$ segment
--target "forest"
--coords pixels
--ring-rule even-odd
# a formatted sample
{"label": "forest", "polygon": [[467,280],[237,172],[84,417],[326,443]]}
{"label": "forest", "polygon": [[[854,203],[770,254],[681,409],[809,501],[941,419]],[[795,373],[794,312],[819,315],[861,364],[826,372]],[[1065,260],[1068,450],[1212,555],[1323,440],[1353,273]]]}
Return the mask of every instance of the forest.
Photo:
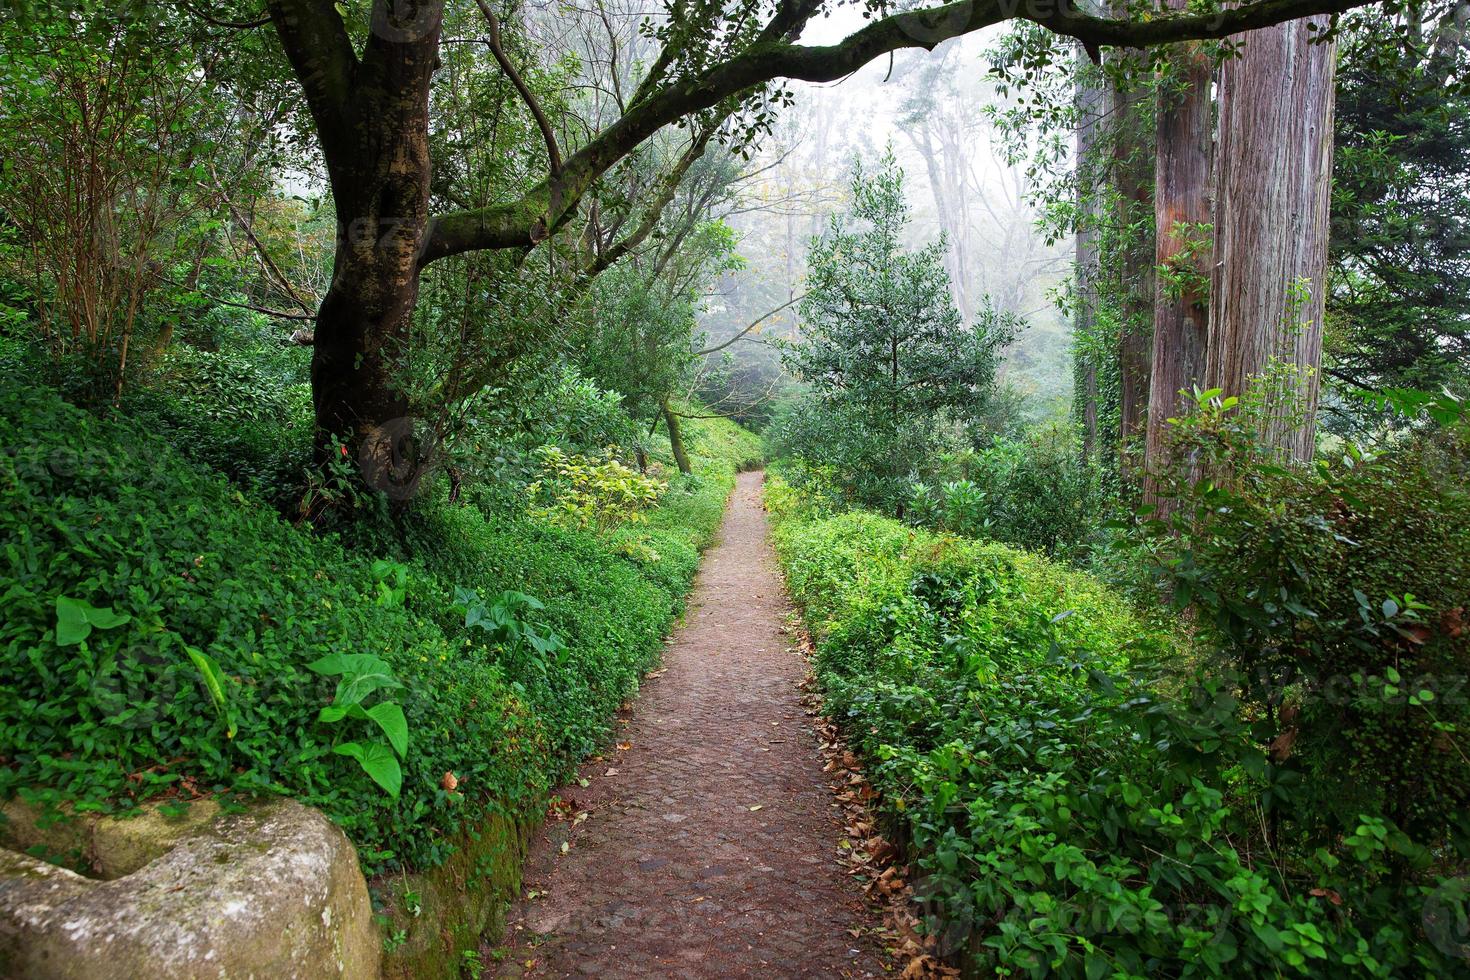
{"label": "forest", "polygon": [[1470,0],[902,0],[7,0],[0,20],[0,977],[1470,977]]}

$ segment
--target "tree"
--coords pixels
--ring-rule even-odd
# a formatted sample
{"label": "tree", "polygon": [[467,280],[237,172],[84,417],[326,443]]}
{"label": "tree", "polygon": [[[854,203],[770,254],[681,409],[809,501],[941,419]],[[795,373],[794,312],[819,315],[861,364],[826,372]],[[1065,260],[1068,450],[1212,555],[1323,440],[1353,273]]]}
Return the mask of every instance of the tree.
{"label": "tree", "polygon": [[1328,20],[1315,17],[1249,33],[1241,41],[1241,54],[1221,67],[1219,141],[1216,186],[1214,264],[1210,291],[1207,372],[1210,386],[1234,397],[1243,394],[1252,380],[1272,376],[1266,439],[1301,460],[1313,457],[1326,280],[1333,124],[1335,51],[1333,42],[1320,40]]}
{"label": "tree", "polygon": [[[1436,391],[1445,385],[1462,388],[1470,378],[1470,73],[1465,41],[1470,3],[1460,2],[1421,23],[1398,27],[1383,15],[1364,14],[1344,32],[1338,72],[1329,290],[1324,343],[1324,380],[1345,391],[1394,387]],[[1339,401],[1324,421],[1342,431],[1362,424],[1364,415],[1351,398]]]}
{"label": "tree", "polygon": [[[1185,408],[1179,392],[1190,392],[1203,381],[1208,335],[1208,290],[1212,238],[1210,216],[1213,113],[1210,88],[1214,69],[1212,54],[1200,42],[1186,42],[1174,48],[1158,83],[1154,183],[1157,276],[1154,302],[1153,347],[1145,447],[1145,495],[1155,502],[1149,475],[1167,469],[1168,422]],[[1183,0],[1169,0],[1171,8],[1182,8]]]}
{"label": "tree", "polygon": [[1154,290],[1154,228],[1150,197],[1153,189],[1154,163],[1152,95],[1138,51],[1117,50],[1105,92],[1104,113],[1109,119],[1106,145],[1108,150],[1107,183],[1110,226],[1104,240],[1116,307],[1118,402],[1118,473],[1132,477],[1137,475],[1136,443],[1144,434],[1149,404]]}
{"label": "tree", "polygon": [[[1074,343],[1092,336],[1096,327],[1097,276],[1099,263],[1097,232],[1100,214],[1096,196],[1086,175],[1098,155],[1100,118],[1103,105],[1103,91],[1093,73],[1085,51],[1078,45],[1075,75],[1075,154],[1074,158],[1075,250],[1073,291]],[[1074,355],[1075,384],[1074,411],[1080,425],[1083,456],[1089,460],[1095,458],[1099,444],[1098,402],[1099,396],[1098,361],[1089,352],[1079,349]]]}
{"label": "tree", "polygon": [[[52,357],[82,368],[87,388],[73,393],[100,402],[119,400],[129,377],[165,344],[197,289],[227,197],[221,172],[237,186],[250,186],[264,170],[256,158],[264,133],[231,115],[238,108],[217,85],[218,51],[197,60],[162,17],[124,15],[28,24],[0,17],[0,160],[0,275],[18,286],[17,303],[33,315],[38,341]],[[236,144],[230,135],[250,136],[249,144]]]}
{"label": "tree", "polygon": [[1018,323],[1012,315],[985,310],[974,322],[966,323],[954,305],[944,261],[944,238],[913,252],[902,247],[902,233],[909,220],[903,176],[890,150],[871,173],[858,161],[853,168],[851,214],[834,217],[827,233],[812,242],[808,260],[808,291],[801,303],[802,337],[789,351],[788,365],[811,387],[820,405],[863,430],[866,449],[852,464],[869,469],[879,482],[894,483],[920,461],[915,449],[932,442],[937,427],[946,419],[963,419],[978,412],[992,389],[1000,351],[1014,335]]}
{"label": "tree", "polygon": [[[1102,45],[1155,45],[1188,38],[1219,37],[1309,14],[1349,9],[1364,0],[1262,0],[1218,11],[1163,18],[1114,18],[1088,15],[1064,4],[1022,10],[1006,0],[964,1],[878,18],[837,45],[815,46],[795,43],[805,25],[826,7],[816,0],[784,0],[769,11],[756,0],[726,6],[673,4],[668,17],[647,27],[662,47],[618,116],[567,155],[527,86],[515,85],[546,139],[545,177],[520,195],[472,206],[435,210],[429,108],[446,12],[445,0],[373,0],[365,18],[358,7],[325,0],[268,0],[269,17],[306,99],[337,209],[339,228],[332,283],[318,311],[312,375],[319,446],[326,453],[325,433],[342,433],[361,458],[370,481],[387,473],[400,482],[417,469],[415,445],[400,423],[411,411],[395,362],[408,334],[423,269],[430,263],[475,250],[527,251],[550,238],[575,215],[585,195],[607,171],[665,126],[701,113],[729,114],[748,108],[751,131],[759,131],[781,94],[766,87],[778,78],[834,81],[877,57],[903,48],[924,47],[1022,15],[1095,51]],[[483,0],[476,0],[498,65],[514,82],[517,69],[499,44],[497,16]]]}

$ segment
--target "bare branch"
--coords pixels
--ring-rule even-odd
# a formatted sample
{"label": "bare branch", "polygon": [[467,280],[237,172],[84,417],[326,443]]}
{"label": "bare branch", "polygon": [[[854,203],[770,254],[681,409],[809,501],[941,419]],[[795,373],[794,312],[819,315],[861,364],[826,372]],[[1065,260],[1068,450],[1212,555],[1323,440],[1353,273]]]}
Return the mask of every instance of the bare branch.
{"label": "bare branch", "polygon": [[805,297],[806,293],[802,293],[757,318],[726,341],[714,346],[694,352],[694,356],[698,357],[716,353],[729,347],[744,337],[770,317],[795,304]]}

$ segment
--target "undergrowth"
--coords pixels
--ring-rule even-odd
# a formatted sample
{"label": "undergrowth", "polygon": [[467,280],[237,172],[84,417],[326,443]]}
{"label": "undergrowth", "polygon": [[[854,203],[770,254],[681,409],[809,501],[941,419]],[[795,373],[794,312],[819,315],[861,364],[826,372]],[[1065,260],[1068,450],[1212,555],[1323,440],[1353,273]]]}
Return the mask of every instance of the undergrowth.
{"label": "undergrowth", "polygon": [[[207,795],[287,794],[326,811],[356,843],[367,871],[434,866],[448,856],[455,834],[493,812],[533,812],[550,788],[607,737],[611,716],[658,657],[661,637],[680,610],[702,548],[713,539],[737,466],[750,464],[755,439],[720,419],[691,425],[701,451],[696,475],[676,478],[645,521],[606,534],[452,502],[442,487],[394,522],[357,521],[348,535],[320,534],[288,524],[232,468],[210,469],[219,460],[165,442],[154,411],[100,418],[11,376],[0,389],[0,420],[7,434],[0,469],[0,590],[7,611],[0,632],[0,793],[52,807],[123,813],[144,801],[166,799],[173,808]],[[408,735],[396,797],[347,746],[372,756],[380,775],[398,761],[387,740],[394,708],[400,706]],[[322,659],[348,654],[357,674],[325,676]],[[275,412],[236,445],[266,448]],[[318,717],[331,704],[343,705],[337,721]],[[66,617],[82,617],[80,641]]]}

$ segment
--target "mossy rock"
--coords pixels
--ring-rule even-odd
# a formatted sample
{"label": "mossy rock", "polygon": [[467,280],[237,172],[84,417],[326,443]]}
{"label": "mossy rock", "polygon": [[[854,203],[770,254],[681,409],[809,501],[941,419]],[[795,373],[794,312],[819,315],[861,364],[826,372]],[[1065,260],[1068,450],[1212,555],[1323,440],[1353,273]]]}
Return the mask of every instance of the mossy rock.
{"label": "mossy rock", "polygon": [[228,815],[203,809],[196,817],[172,823],[157,813],[140,815],[138,821],[85,817],[39,830],[10,815],[4,832],[11,841],[28,834],[48,836],[39,846],[80,852],[93,866],[117,872],[107,880],[94,879],[15,851],[0,849],[0,975],[62,980],[107,976],[172,978],[297,976],[371,978],[379,971],[380,943],[355,849],[338,828],[316,810],[279,798]]}

